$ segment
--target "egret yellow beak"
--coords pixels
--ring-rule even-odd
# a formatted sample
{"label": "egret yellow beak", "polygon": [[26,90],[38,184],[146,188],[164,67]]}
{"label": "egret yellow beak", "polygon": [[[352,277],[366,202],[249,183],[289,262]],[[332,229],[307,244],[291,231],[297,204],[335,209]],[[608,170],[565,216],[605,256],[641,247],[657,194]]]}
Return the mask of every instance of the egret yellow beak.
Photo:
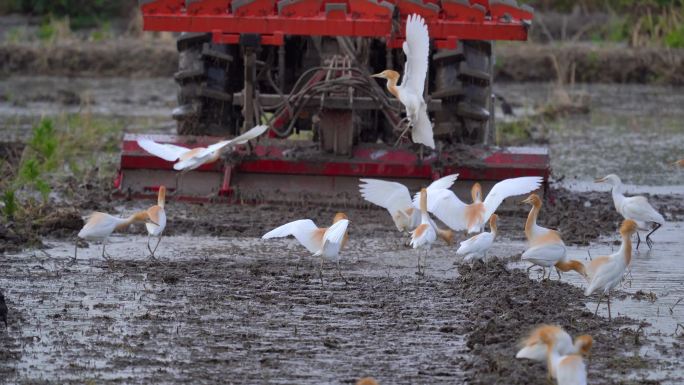
{"label": "egret yellow beak", "polygon": [[523,204],[530,203],[530,199],[529,197],[525,199],[521,201],[520,200],[520,204]]}
{"label": "egret yellow beak", "polygon": [[146,222],[146,223],[150,223],[155,225],[158,226],[160,225],[154,221],[150,219],[149,218]]}
{"label": "egret yellow beak", "polygon": [[375,74],[371,75],[371,77],[378,78],[385,78],[384,74],[382,73],[377,73],[379,74]]}
{"label": "egret yellow beak", "polygon": [[604,178],[597,178],[599,179],[595,179],[595,183],[600,183],[605,182],[606,179]]}

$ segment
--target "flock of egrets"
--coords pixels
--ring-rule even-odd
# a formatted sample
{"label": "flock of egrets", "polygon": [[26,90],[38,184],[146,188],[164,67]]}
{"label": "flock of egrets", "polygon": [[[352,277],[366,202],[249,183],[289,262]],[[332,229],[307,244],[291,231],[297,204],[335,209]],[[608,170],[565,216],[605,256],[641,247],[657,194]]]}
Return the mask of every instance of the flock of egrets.
{"label": "flock of egrets", "polygon": [[[625,218],[619,230],[622,240],[621,248],[613,255],[597,257],[587,264],[568,258],[565,245],[558,231],[541,227],[537,223],[543,201],[533,192],[539,188],[542,181],[540,177],[523,177],[504,180],[494,185],[487,196],[483,198],[481,186],[476,183],[471,189],[472,203],[465,204],[450,189],[459,175],[449,175],[435,181],[412,197],[407,187],[397,182],[361,178],[360,193],[365,200],[388,210],[398,231],[410,235],[410,246],[418,250],[418,274],[424,274],[420,256],[426,261],[431,247],[439,238],[452,245],[455,230],[478,234],[461,242],[456,253],[464,256],[465,262],[484,259],[497,237],[497,209],[505,198],[533,193],[522,202],[532,205],[524,227],[528,246],[521,259],[544,269],[550,280],[552,269],[556,270],[560,280],[560,272],[575,271],[587,280],[586,296],[597,291],[608,297],[608,311],[610,319],[610,292],[622,279],[632,257],[632,235],[640,230],[650,230],[646,237],[647,246],[652,247],[651,235],[666,221],[642,196],[624,197],[621,179],[611,174],[597,181],[611,184],[615,208]],[[428,64],[429,46],[428,30],[421,16],[412,15],[407,18],[404,48],[406,63],[402,84],[398,86],[399,72],[387,70],[372,76],[387,79],[388,91],[405,105],[413,141],[434,148],[432,129],[423,96]],[[585,384],[587,375],[582,356],[593,345],[591,336],[579,336],[573,344],[571,337],[559,327],[544,325],[532,331],[516,357],[547,361],[548,372],[560,385]],[[303,219],[285,224],[265,234],[264,239],[293,236],[312,254],[321,257],[321,281],[323,260],[327,259],[336,262],[339,274],[340,253],[348,239],[349,218],[343,213],[337,213],[330,227],[318,227],[311,219]],[[165,202],[166,188],[160,186],[157,205],[122,219],[100,212],[92,214],[78,236],[83,239],[103,242],[102,256],[108,258],[105,248],[106,240],[113,231],[122,230],[136,222],[145,222],[149,235],[147,246],[153,259],[166,225]],[[141,139],[137,143],[145,150],[163,159],[176,162],[173,168],[183,173],[219,159],[223,151],[256,138],[267,130],[268,126],[258,126],[233,139],[222,141],[208,147],[188,148]],[[447,228],[440,228],[429,214],[438,218]],[[150,242],[152,237],[158,238],[156,246],[152,249]],[[490,232],[484,231],[487,222],[490,226]],[[677,163],[684,167],[684,160]]]}

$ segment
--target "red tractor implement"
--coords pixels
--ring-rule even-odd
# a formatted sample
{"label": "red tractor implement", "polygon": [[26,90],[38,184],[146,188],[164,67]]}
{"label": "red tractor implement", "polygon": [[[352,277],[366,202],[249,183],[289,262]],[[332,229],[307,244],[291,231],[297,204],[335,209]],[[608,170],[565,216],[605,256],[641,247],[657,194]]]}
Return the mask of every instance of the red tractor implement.
{"label": "red tractor implement", "polygon": [[[178,41],[179,65],[175,78],[179,86],[178,105],[172,112],[178,124],[178,136],[156,137],[157,141],[190,147],[214,143],[221,138],[237,135],[257,124],[269,123],[271,130],[253,146],[243,146],[216,162],[183,175],[175,195],[182,199],[203,199],[216,196],[244,200],[292,201],[317,197],[329,202],[331,197],[357,197],[359,177],[395,179],[416,187],[442,175],[459,172],[459,181],[495,181],[516,176],[536,175],[549,177],[548,155],[544,149],[492,147],[494,132],[492,81],[493,64],[492,40],[525,40],[533,15],[532,9],[510,0],[193,0],[139,0],[146,31],[181,31]],[[427,152],[400,136],[403,107],[371,75],[387,68],[402,69],[404,64],[403,43],[407,15],[415,13],[424,16],[432,42],[426,98],[438,149]],[[125,135],[118,186],[121,193],[133,196],[152,195],[159,184],[175,187],[173,164],[146,153],[137,146],[135,135]]]}

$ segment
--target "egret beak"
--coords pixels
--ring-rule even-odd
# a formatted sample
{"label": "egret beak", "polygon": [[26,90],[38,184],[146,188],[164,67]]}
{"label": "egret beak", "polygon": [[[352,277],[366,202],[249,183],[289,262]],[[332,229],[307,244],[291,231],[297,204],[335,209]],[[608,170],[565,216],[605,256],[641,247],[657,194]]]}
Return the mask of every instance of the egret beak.
{"label": "egret beak", "polygon": [[386,77],[381,73],[377,73],[379,74],[375,74],[371,75],[371,77],[378,78],[382,78]]}
{"label": "egret beak", "polygon": [[595,179],[595,183],[601,183],[606,181],[606,178],[597,178],[599,179]]}
{"label": "egret beak", "polygon": [[158,226],[160,225],[154,221],[150,219],[149,218],[146,222],[146,223],[150,223],[155,225]]}
{"label": "egret beak", "polygon": [[521,201],[520,202],[519,204],[525,204],[530,203],[530,199],[529,197]]}

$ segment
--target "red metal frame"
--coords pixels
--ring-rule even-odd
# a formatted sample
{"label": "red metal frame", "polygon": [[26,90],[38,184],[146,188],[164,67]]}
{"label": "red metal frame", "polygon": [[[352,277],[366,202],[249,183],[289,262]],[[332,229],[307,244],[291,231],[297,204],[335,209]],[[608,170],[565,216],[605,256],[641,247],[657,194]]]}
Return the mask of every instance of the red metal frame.
{"label": "red metal frame", "polygon": [[[292,142],[287,140],[268,139],[262,141],[253,148],[252,157],[248,157],[240,163],[226,166],[220,161],[200,167],[196,172],[210,172],[223,173],[223,181],[219,194],[226,196],[230,195],[233,189],[231,181],[235,174],[272,174],[303,175],[327,177],[363,177],[396,179],[407,178],[433,180],[443,175],[459,173],[459,180],[496,181],[512,177],[527,176],[542,176],[546,181],[550,174],[548,153],[544,149],[516,151],[515,149],[494,149],[472,148],[468,151],[472,162],[465,164],[450,161],[448,153],[438,156],[434,154],[421,160],[413,151],[406,149],[389,149],[385,146],[377,145],[362,145],[354,148],[352,157],[315,156],[310,159],[294,159],[287,157],[286,151],[292,151]],[[121,158],[121,167],[119,176],[116,180],[116,188],[121,188],[127,171],[139,169],[148,170],[173,170],[173,162],[169,162],[149,154],[137,145],[138,134],[125,134]],[[170,135],[156,135],[152,138],[158,142],[179,144],[196,143],[192,146],[204,146],[221,139],[206,137],[186,137]],[[154,190],[154,185],[141,187],[146,191]],[[245,147],[237,149],[238,152],[245,152]]]}
{"label": "red metal frame", "polygon": [[[437,48],[454,48],[458,39],[481,40],[526,40],[529,24],[534,16],[531,8],[517,5],[514,0],[471,0],[467,5],[461,0],[424,1],[420,0],[391,0],[380,3],[376,0],[266,0],[241,1],[221,0],[194,0],[186,8],[184,0],[143,0],[142,10],[145,30],[154,31],[203,32],[211,33],[215,42],[234,44],[238,43],[240,34],[261,34],[261,45],[283,45],[285,35],[384,37],[389,47],[400,47],[404,39],[406,14],[420,13],[426,20],[430,34]],[[399,9],[401,20],[397,24],[393,17],[395,7]]]}

